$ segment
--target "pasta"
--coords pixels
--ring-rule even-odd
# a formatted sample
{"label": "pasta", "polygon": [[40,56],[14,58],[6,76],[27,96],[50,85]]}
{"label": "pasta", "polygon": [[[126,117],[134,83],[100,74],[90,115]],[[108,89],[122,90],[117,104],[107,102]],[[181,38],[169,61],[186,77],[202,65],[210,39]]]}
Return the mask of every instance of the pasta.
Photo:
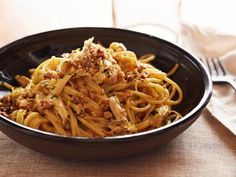
{"label": "pasta", "polygon": [[1,114],[8,117],[12,120],[29,127],[57,134],[70,136],[89,137],[98,137],[115,136],[135,133],[145,131],[166,125],[181,118],[180,114],[172,109],[172,105],[178,105],[183,100],[183,94],[181,89],[174,81],[169,78],[178,68],[178,63],[169,73],[165,73],[158,69],[152,66],[149,62],[156,57],[152,54],[147,54],[138,58],[134,52],[128,51],[122,43],[112,42],[108,48],[103,47],[102,45],[93,43],[93,37],[84,42],[83,48],[74,50],[70,53],[66,53],[59,57],[53,56],[42,63],[35,69],[30,69],[31,78],[20,75],[16,75],[16,80],[21,86],[15,87],[5,83],[6,87],[12,90],[11,94],[4,96],[0,101],[0,110]]}

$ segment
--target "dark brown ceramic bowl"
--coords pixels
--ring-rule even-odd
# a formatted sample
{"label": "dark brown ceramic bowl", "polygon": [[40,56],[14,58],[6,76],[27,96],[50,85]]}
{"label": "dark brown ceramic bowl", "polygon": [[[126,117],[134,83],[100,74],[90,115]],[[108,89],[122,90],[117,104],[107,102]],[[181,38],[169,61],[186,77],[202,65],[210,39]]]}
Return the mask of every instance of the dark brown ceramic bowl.
{"label": "dark brown ceramic bowl", "polygon": [[[212,84],[209,75],[200,61],[184,50],[164,40],[151,36],[139,33],[124,30],[108,28],[73,28],[54,31],[38,34],[21,39],[10,44],[0,49],[0,70],[1,80],[14,83],[14,76],[18,74],[25,74],[28,69],[36,66],[43,61],[53,55],[58,56],[65,52],[69,52],[73,49],[83,46],[83,41],[93,36],[95,37],[95,41],[100,42],[105,46],[114,41],[121,42],[130,50],[135,52],[138,56],[148,53],[154,53],[158,58],[152,63],[158,68],[164,71],[169,71],[177,62],[181,66],[171,79],[178,83],[182,89],[184,94],[183,102],[178,106],[174,108],[183,115],[183,118],[169,125],[156,129],[131,135],[111,137],[100,139],[62,136],[36,130],[16,123],[3,116],[0,117],[0,130],[15,141],[25,146],[41,152],[61,157],[86,160],[119,158],[133,155],[145,152],[155,148],[168,142],[180,134],[187,128],[197,119],[208,102],[211,96]],[[5,95],[8,91],[1,87],[0,93]]]}

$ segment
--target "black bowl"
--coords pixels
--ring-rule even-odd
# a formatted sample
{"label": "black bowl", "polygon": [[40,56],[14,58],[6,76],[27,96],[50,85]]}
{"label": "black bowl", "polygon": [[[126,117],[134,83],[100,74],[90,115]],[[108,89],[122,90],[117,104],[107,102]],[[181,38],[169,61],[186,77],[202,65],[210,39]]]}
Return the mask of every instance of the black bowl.
{"label": "black bowl", "polygon": [[[164,126],[160,128],[144,132],[130,135],[111,137],[101,139],[61,136],[33,129],[19,124],[3,116],[0,117],[0,130],[15,141],[25,146],[41,152],[62,157],[78,159],[105,159],[118,158],[138,154],[156,148],[161,145],[168,142],[180,134],[196,120],[210,99],[212,88],[212,83],[208,74],[200,61],[184,50],[179,47],[164,40],[155,37],[140,33],[117,29],[107,28],[73,28],[54,31],[38,34],[21,39],[10,44],[0,49],[0,80],[14,83],[14,76],[18,74],[25,74],[28,69],[36,66],[44,60],[53,55],[58,56],[65,52],[69,52],[73,49],[83,46],[83,41],[93,36],[95,37],[95,42],[101,42],[104,46],[108,46],[113,41],[121,42],[130,50],[135,52],[138,56],[148,53],[154,53],[158,58],[152,63],[158,68],[164,71],[168,71],[177,63],[181,64],[179,70],[173,75],[172,79],[178,83],[182,89],[184,94],[183,102],[174,108],[183,115],[183,118],[169,125]],[[2,94],[8,93],[2,86],[0,92]]]}

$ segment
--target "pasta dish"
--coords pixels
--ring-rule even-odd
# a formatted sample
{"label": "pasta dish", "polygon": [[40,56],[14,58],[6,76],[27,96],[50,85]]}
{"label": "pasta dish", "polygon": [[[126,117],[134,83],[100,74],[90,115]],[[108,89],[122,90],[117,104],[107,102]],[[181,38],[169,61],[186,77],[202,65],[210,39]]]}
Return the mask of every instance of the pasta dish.
{"label": "pasta dish", "polygon": [[181,118],[180,114],[172,109],[172,106],[180,103],[183,98],[182,90],[174,81],[169,78],[178,68],[178,64],[168,73],[163,72],[150,64],[151,60],[155,59],[155,55],[149,53],[138,58],[135,53],[126,49],[122,43],[112,42],[108,48],[93,42],[93,37],[84,42],[83,48],[74,50],[70,53],[66,53],[59,57],[53,56],[42,63],[35,69],[30,69],[31,78],[21,75],[16,75],[16,81],[21,85],[18,88],[6,83],[2,84],[13,91],[0,99],[0,113],[12,120],[29,127],[57,134],[70,136],[89,137],[104,137],[131,134],[157,128],[168,124]]}

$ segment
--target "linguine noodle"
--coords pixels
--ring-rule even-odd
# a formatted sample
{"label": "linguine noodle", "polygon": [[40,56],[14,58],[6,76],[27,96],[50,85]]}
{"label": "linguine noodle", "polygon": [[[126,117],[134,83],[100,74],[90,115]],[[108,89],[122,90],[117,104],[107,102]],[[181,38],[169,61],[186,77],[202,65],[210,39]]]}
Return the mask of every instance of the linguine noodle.
{"label": "linguine noodle", "polygon": [[6,83],[3,85],[12,90],[11,94],[3,97],[0,102],[0,110],[2,114],[19,123],[33,128],[62,135],[86,137],[101,137],[131,134],[156,128],[163,126],[181,118],[180,114],[172,109],[172,106],[180,103],[183,97],[181,88],[173,81],[169,78],[178,68],[178,64],[167,74],[152,66],[149,62],[156,58],[154,54],[147,54],[138,58],[134,52],[128,51],[122,43],[112,42],[108,48],[103,47],[102,45],[93,43],[93,37],[84,42],[82,50],[78,49],[58,57],[53,56],[42,63],[35,69],[30,69],[31,78],[19,75],[15,78],[22,87],[14,87]]}

